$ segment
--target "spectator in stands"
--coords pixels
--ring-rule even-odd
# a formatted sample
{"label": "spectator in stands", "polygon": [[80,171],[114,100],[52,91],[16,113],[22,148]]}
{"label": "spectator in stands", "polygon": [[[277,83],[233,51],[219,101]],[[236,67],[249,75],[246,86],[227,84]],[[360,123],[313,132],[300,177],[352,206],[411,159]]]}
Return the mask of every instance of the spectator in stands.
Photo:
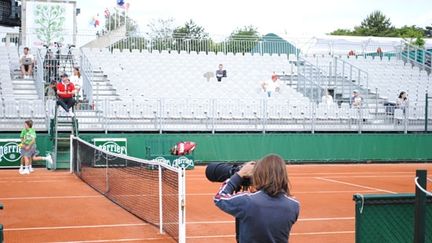
{"label": "spectator in stands", "polygon": [[76,102],[73,98],[76,92],[74,84],[70,82],[68,75],[64,73],[65,74],[61,74],[62,82],[58,83],[57,86],[57,94],[58,96],[57,105],[60,105],[70,116],[74,116],[75,115],[71,109],[74,105]]}
{"label": "spectator in stands", "polygon": [[196,147],[196,143],[195,142],[187,141],[183,141],[185,142],[180,142],[178,143],[170,149],[170,151],[172,155],[177,155],[181,156],[182,155],[186,155],[192,153]]}
{"label": "spectator in stands", "polygon": [[333,101],[333,97],[330,95],[329,90],[326,89],[325,92],[324,96],[322,98],[322,102],[324,105],[325,103],[327,107],[329,107],[334,104]]}
{"label": "spectator in stands", "polygon": [[405,114],[407,108],[409,104],[408,97],[407,93],[405,91],[401,91],[399,95],[397,100],[396,101],[396,108],[401,109],[402,109],[404,114]]}
{"label": "spectator in stands", "polygon": [[[268,155],[256,162],[252,161],[247,163],[229,179],[225,181],[214,198],[215,205],[223,211],[235,217],[239,224],[238,234],[239,236],[238,242],[242,243],[255,242],[288,242],[291,228],[293,224],[297,221],[300,207],[299,202],[292,198],[290,191],[290,185],[284,160],[279,155]],[[246,178],[253,178],[252,183],[252,192],[245,192],[235,193]]]}
{"label": "spectator in stands", "polygon": [[361,108],[362,104],[362,98],[357,90],[353,90],[353,94],[351,100],[351,107],[356,108]]}
{"label": "spectator in stands", "polygon": [[348,56],[355,56],[356,55],[354,51],[355,50],[350,50],[348,54]]}
{"label": "spectator in stands", "polygon": [[226,78],[227,77],[227,73],[226,70],[223,69],[223,64],[219,64],[219,68],[220,69],[216,70],[216,77],[218,82],[221,82],[222,78]]}
{"label": "spectator in stands", "polygon": [[76,98],[77,102],[79,102],[83,100],[83,92],[82,88],[83,84],[83,80],[79,69],[78,67],[74,67],[73,70],[73,74],[71,78],[71,82],[75,85],[76,93]]}
{"label": "spectator in stands", "polygon": [[48,100],[55,100],[57,96],[57,89],[56,91],[57,82],[53,80],[46,88],[45,90],[45,94]]}
{"label": "spectator in stands", "polygon": [[377,55],[382,59],[383,55],[383,51],[382,51],[381,47],[378,47],[376,53],[377,51]]}
{"label": "spectator in stands", "polygon": [[50,156],[45,157],[37,156],[36,143],[36,131],[32,128],[33,122],[32,120],[26,120],[24,123],[24,127],[22,130],[20,135],[21,141],[20,145],[21,149],[21,154],[23,158],[21,161],[19,172],[21,174],[30,174],[33,170],[32,165],[32,161],[45,160],[50,163],[52,163],[52,160]]}
{"label": "spectator in stands", "polygon": [[278,76],[273,72],[273,75],[271,76],[271,80],[267,80],[263,82],[261,86],[262,86],[263,91],[267,93],[267,96],[270,97],[272,96],[274,92],[279,92],[280,88],[280,85]]}
{"label": "spectator in stands", "polygon": [[24,47],[23,52],[24,52],[22,56],[21,54],[20,61],[20,66],[22,77],[23,79],[31,78],[34,64],[34,56],[28,52],[30,51],[28,47]]}

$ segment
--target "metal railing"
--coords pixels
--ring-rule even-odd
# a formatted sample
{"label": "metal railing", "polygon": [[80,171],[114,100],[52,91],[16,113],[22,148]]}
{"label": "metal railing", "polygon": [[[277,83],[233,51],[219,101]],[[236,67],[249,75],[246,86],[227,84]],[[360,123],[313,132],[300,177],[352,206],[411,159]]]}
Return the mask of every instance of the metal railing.
{"label": "metal railing", "polygon": [[[297,131],[308,132],[331,131],[363,132],[368,131],[395,131],[399,132],[424,131],[425,123],[432,124],[432,118],[425,119],[426,107],[418,104],[408,107],[380,107],[378,112],[368,107],[351,107],[348,102],[340,105],[335,103],[330,105],[316,102],[304,103],[297,103],[292,100],[266,98],[265,99],[170,99],[159,99],[134,100],[126,101],[100,101],[98,115],[94,122],[100,124],[99,128],[106,132],[111,131],[133,130],[162,132],[171,131],[201,131],[205,132],[242,131],[262,132],[277,131]],[[87,125],[81,122],[81,129]],[[432,112],[430,106],[428,112]]]}
{"label": "metal railing", "polygon": [[402,43],[399,47],[399,58],[403,60],[403,61],[407,63],[408,62],[412,64],[413,66],[417,66],[421,69],[422,69],[426,70],[430,75],[432,68],[432,50],[428,50],[424,48],[420,48],[407,42],[402,42]]}
{"label": "metal railing", "polygon": [[256,39],[227,39],[223,41],[216,42],[210,38],[201,39],[185,38],[150,38],[133,36],[135,37],[128,37],[110,46],[110,50],[119,49],[122,51],[131,51],[135,50],[152,52],[156,51],[179,52],[200,52],[229,53],[239,53],[243,54],[247,53],[264,55],[263,54],[290,54],[299,55],[299,49],[298,49],[290,43],[281,39],[280,40]]}
{"label": "metal railing", "polygon": [[91,62],[82,50],[80,50],[81,56],[80,65],[83,82],[83,91],[85,98],[89,104],[94,104],[93,89],[94,91],[92,82],[93,78],[93,73],[94,71]]}

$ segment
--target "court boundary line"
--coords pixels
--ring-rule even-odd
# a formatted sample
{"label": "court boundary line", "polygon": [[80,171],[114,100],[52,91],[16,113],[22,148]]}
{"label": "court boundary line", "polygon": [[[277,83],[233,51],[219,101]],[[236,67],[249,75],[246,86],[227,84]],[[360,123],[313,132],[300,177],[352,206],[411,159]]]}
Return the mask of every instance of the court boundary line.
{"label": "court boundary line", "polygon": [[[33,227],[11,228],[5,228],[4,231],[22,231],[45,230],[51,230],[74,229],[97,228],[125,227],[140,226],[154,226],[145,222],[143,223],[137,223],[115,224],[88,225],[64,226],[49,226]],[[335,217],[333,218],[327,217],[323,218],[299,218],[298,221],[312,222],[321,221],[335,221],[354,220],[354,217]],[[206,224],[231,224],[235,222],[234,220],[230,220],[220,221],[213,220],[211,221],[196,221],[186,222],[187,225]]]}
{"label": "court boundary line", "polygon": [[[133,238],[115,239],[97,240],[75,241],[71,242],[77,243],[91,243],[114,242],[135,241],[143,241],[162,240],[167,238],[160,238],[153,237],[149,238]],[[353,234],[356,232],[354,231],[320,231],[316,232],[306,232],[290,233],[290,237],[295,236],[300,236],[321,235],[328,235],[349,234]],[[233,238],[236,236],[233,234],[231,235],[205,235],[191,236],[187,236],[186,239],[205,239],[226,238]],[[65,243],[70,242],[72,241],[51,241],[49,242],[44,242],[47,243]]]}
{"label": "court boundary line", "polygon": [[322,180],[325,181],[334,183],[341,184],[358,187],[365,189],[373,190],[377,191],[384,192],[392,194],[398,194],[398,193],[391,191],[378,188],[366,186],[361,185],[353,183],[345,182],[332,179],[320,177],[314,177],[314,179]]}

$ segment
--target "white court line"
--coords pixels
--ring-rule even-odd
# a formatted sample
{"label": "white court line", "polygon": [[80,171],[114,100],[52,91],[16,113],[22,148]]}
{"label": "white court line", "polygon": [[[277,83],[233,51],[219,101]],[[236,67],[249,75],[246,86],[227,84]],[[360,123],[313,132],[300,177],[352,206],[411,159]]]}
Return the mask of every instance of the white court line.
{"label": "white court line", "polygon": [[[297,220],[303,222],[322,221],[338,221],[353,220],[356,218],[354,217],[335,217],[333,218],[300,218]],[[230,224],[235,222],[234,220],[230,220],[228,221],[202,221],[190,222],[186,222],[187,225],[202,224]]]}
{"label": "white court line", "polygon": [[[38,227],[8,228],[4,228],[4,231],[23,231],[44,230],[51,230],[74,229],[97,228],[123,227],[142,226],[152,226],[147,223],[135,223],[133,224],[115,224],[93,225],[70,226],[54,226]],[[354,220],[354,217],[337,217],[333,218],[301,218],[297,221],[335,221]],[[228,221],[198,221],[186,222],[187,225],[206,224],[231,224],[236,221],[230,220]]]}
{"label": "white court line", "polygon": [[75,229],[94,228],[103,228],[118,227],[122,227],[141,226],[147,226],[151,224],[145,223],[137,223],[135,224],[118,224],[98,225],[91,225],[71,226],[59,226],[41,227],[37,227],[17,228],[4,228],[3,231],[24,231],[43,230],[49,230],[68,229]]}
{"label": "white court line", "polygon": [[[339,193],[363,193],[376,192],[376,190],[366,190],[362,191],[350,190],[330,191],[325,191],[325,190],[323,191],[293,191],[292,194],[320,194]],[[188,196],[214,196],[217,194],[215,193],[189,193],[185,195]]]}
{"label": "white court line", "polygon": [[0,198],[0,201],[15,200],[35,200],[54,199],[73,199],[92,198],[106,198],[102,195],[86,195],[88,196],[82,195],[84,196],[48,196],[30,197],[16,197],[4,198]]}
{"label": "white court line", "polygon": [[360,188],[372,190],[384,192],[392,194],[398,194],[395,192],[386,190],[372,187],[365,186],[357,184],[345,182],[331,179],[319,177],[313,177],[316,179],[322,180],[335,183],[347,185],[356,187],[360,187]]}
{"label": "white court line", "polygon": [[[300,173],[288,173],[290,177],[293,176],[299,176],[324,175],[360,175],[364,174],[369,175],[383,175],[385,176],[387,174],[413,174],[413,172],[412,171],[400,172],[394,172],[390,171],[384,172],[370,172],[363,171],[365,172],[320,172]],[[187,175],[187,178],[194,178],[194,179],[198,178],[202,178],[206,179],[206,177],[205,176],[195,175]]]}
{"label": "white court line", "polygon": [[[0,183],[6,183],[10,184],[17,183],[39,183],[56,182],[66,182],[63,180],[58,179],[60,180],[14,180],[4,181],[0,181]],[[68,181],[67,181],[68,183],[70,182]]]}
{"label": "white court line", "polygon": [[312,235],[324,235],[341,234],[353,234],[356,232],[354,231],[330,231],[326,232],[311,232],[295,233],[290,233],[290,236],[295,236]]}
{"label": "white court line", "polygon": [[[0,198],[0,201],[19,200],[40,200],[63,199],[75,199],[98,198],[105,198],[105,196],[101,195],[78,195],[74,196],[45,196],[23,197],[8,197]],[[366,190],[362,191],[350,190],[342,190],[340,191],[303,191],[295,192],[294,190],[293,194],[325,194],[350,193],[363,193],[376,192],[376,190]],[[217,194],[212,192],[210,193],[187,193],[186,196],[214,196]],[[149,195],[136,194],[134,195],[118,195],[121,197],[144,197]],[[172,194],[175,195],[177,194]]]}
{"label": "white court line", "polygon": [[46,243],[72,243],[70,242],[77,243],[89,243],[108,242],[120,242],[139,241],[148,241],[159,240],[163,240],[167,238],[132,238],[130,239],[119,239],[101,240],[95,240],[77,241],[63,241],[45,242]]}

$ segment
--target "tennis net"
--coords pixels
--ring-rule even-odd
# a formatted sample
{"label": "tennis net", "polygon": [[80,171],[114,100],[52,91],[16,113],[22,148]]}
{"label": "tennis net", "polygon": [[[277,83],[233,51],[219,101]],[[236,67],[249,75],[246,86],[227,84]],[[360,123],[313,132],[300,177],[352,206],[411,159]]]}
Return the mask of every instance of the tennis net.
{"label": "tennis net", "polygon": [[165,233],[172,237],[176,241],[181,243],[185,242],[185,173],[184,169],[176,168],[170,166],[161,161],[149,160],[145,160],[128,156],[110,153],[95,146],[77,137],[71,137],[71,168],[76,175],[97,191],[118,205],[144,221],[159,227],[160,233]]}

